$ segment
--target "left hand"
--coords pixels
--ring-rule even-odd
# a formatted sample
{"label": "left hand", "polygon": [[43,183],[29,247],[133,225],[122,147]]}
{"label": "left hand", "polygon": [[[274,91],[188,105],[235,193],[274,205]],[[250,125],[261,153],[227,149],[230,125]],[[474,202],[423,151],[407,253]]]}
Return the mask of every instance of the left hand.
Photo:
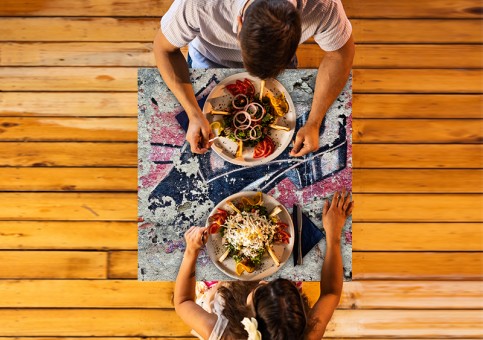
{"label": "left hand", "polygon": [[319,147],[319,126],[307,124],[301,128],[297,133],[293,148],[290,152],[290,156],[295,157],[300,157],[317,150]]}
{"label": "left hand", "polygon": [[197,254],[201,248],[206,242],[208,235],[208,227],[201,227],[193,226],[186,231],[184,235],[186,242],[186,253],[193,253]]}

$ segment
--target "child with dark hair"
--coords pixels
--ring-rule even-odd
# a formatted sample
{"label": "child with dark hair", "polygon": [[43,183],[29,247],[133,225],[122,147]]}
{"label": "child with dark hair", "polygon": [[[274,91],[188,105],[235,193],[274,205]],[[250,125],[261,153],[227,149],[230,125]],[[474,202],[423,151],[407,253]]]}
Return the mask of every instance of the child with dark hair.
{"label": "child with dark hair", "polygon": [[192,227],[185,233],[186,251],[176,281],[174,296],[174,303],[177,314],[193,329],[194,333],[202,339],[247,339],[252,340],[269,339],[286,340],[307,339],[321,339],[328,323],[340,299],[343,280],[343,270],[340,246],[342,229],[348,216],[352,213],[354,203],[351,199],[351,194],[344,191],[335,193],[331,203],[327,200],[323,208],[322,225],[325,230],[327,243],[325,259],[321,270],[320,295],[314,305],[310,309],[306,296],[302,294],[297,284],[285,279],[278,279],[271,282],[236,282],[199,283],[196,288],[195,273],[195,265],[200,248],[204,245],[204,236],[206,228]]}

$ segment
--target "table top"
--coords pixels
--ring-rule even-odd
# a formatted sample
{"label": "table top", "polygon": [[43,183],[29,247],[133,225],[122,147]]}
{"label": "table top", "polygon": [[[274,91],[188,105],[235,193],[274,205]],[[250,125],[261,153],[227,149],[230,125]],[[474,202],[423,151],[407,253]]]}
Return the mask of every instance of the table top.
{"label": "table top", "polygon": [[[302,158],[292,158],[287,155],[290,147],[274,160],[266,164],[247,168],[228,163],[212,151],[204,155],[193,155],[185,138],[185,134],[175,117],[183,109],[164,83],[156,69],[140,69],[138,75],[138,210],[139,214],[138,235],[138,279],[148,281],[158,280],[167,281],[175,280],[184,250],[183,234],[192,225],[204,225],[207,217],[215,205],[226,197],[239,191],[258,190],[273,196],[291,211],[293,204],[301,205],[305,214],[320,228],[323,202],[336,191],[352,187],[352,170],[351,105],[352,101],[351,78],[327,113],[321,132],[319,150]],[[278,79],[291,95],[297,115],[297,129],[304,124],[311,106],[316,75],[316,69],[298,69],[285,71]],[[292,257],[272,278],[282,277],[293,280],[318,281],[325,251],[325,238],[304,257],[304,264],[294,267]],[[230,75],[244,71],[239,69],[191,70],[191,78],[198,101],[202,102],[218,82]],[[352,278],[352,222],[350,217],[344,227],[341,244],[342,248],[345,281]],[[203,249],[198,259],[197,280],[231,280],[217,269]]]}

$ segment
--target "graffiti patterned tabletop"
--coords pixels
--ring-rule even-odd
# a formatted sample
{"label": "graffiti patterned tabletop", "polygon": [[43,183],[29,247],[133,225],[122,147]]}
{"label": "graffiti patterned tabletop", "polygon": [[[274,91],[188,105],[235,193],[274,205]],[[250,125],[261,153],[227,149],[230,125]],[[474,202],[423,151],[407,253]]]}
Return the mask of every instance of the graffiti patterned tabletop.
{"label": "graffiti patterned tabletop", "polygon": [[[205,225],[206,219],[213,207],[226,197],[241,191],[262,191],[274,197],[291,211],[294,204],[299,204],[305,213],[317,226],[321,227],[321,216],[324,200],[331,197],[335,191],[352,187],[352,146],[351,129],[352,77],[326,114],[320,135],[320,149],[304,157],[294,159],[288,155],[290,147],[271,162],[259,166],[245,167],[230,164],[211,151],[203,155],[192,154],[185,139],[185,133],[175,118],[183,109],[164,83],[157,69],[139,69],[138,78],[138,245],[138,279],[146,281],[174,281],[184,252],[183,234],[192,225]],[[285,70],[278,79],[291,95],[297,115],[296,131],[305,123],[311,106],[316,75],[316,69]],[[319,281],[325,250],[324,238],[304,258],[303,265],[294,266],[290,259],[272,278],[282,277],[293,280]],[[244,71],[239,69],[193,69],[191,73],[191,79],[198,100],[201,106],[215,85],[226,77]],[[345,281],[352,278],[352,222],[350,217],[344,227],[341,241]],[[218,270],[211,261],[206,252],[202,250],[198,259],[197,280],[230,280],[230,278]]]}

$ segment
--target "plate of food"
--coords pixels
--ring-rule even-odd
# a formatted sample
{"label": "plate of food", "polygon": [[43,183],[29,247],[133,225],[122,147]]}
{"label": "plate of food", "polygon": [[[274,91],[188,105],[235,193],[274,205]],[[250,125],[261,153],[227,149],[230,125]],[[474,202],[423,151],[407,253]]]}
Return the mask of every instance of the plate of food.
{"label": "plate of food", "polygon": [[234,164],[245,166],[259,165],[273,160],[283,152],[291,142],[294,133],[296,122],[296,115],[294,105],[288,92],[277,79],[270,79],[263,81],[245,72],[229,76],[216,85],[209,95],[203,107],[203,111],[211,125],[215,138],[212,149],[225,160]]}
{"label": "plate of food", "polygon": [[206,223],[209,228],[209,237],[206,245],[208,253],[215,266],[230,277],[241,280],[260,280],[277,272],[286,262],[290,256],[294,243],[294,229],[291,217],[286,208],[271,196],[259,192],[247,191],[232,195],[222,201],[213,209]]}

